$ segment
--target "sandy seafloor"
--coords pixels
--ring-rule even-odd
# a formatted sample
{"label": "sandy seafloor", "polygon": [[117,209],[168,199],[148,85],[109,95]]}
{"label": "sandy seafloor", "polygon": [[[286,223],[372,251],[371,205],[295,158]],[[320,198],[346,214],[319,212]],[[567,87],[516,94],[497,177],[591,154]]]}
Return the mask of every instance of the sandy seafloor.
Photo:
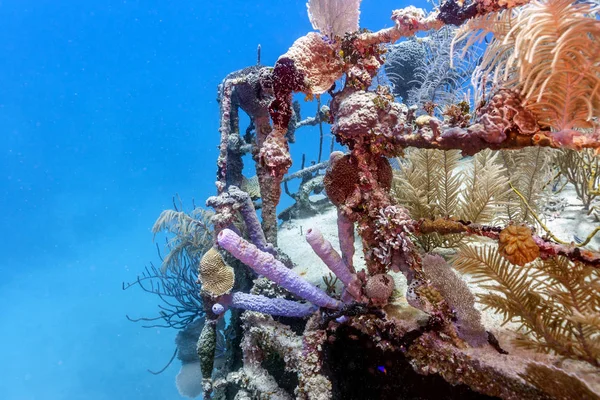
{"label": "sandy seafloor", "polygon": [[[307,280],[323,289],[327,288],[323,281],[323,277],[328,275],[330,271],[314,252],[304,238],[307,230],[316,227],[338,252],[340,252],[337,231],[337,210],[332,206],[321,213],[311,217],[287,221],[281,224],[278,236],[278,245],[296,263],[295,270]],[[547,211],[541,216],[549,229],[563,241],[574,241],[574,235],[584,240],[593,229],[599,224],[593,215],[587,216],[571,185],[567,185],[564,190],[552,198],[563,203],[564,208],[554,211]],[[518,323],[510,322],[503,324],[503,319],[501,315],[485,310],[482,304],[476,302],[476,306],[481,313],[483,324],[487,330],[493,332],[500,341],[503,348],[514,354],[526,355],[528,359],[549,362],[546,355],[515,348],[511,343],[512,331],[520,328]],[[593,369],[583,362],[565,361],[560,366],[571,371],[575,371],[596,389],[600,391],[600,377],[596,377]],[[355,252],[353,260],[357,271],[365,267],[360,238],[355,233]],[[406,280],[402,274],[390,272],[396,283],[396,289],[404,294],[406,287]],[[486,290],[474,284],[468,275],[459,274],[475,295],[484,293]],[[597,251],[600,247],[600,235],[593,238],[587,247]],[[338,294],[340,290],[339,283],[337,288]]]}

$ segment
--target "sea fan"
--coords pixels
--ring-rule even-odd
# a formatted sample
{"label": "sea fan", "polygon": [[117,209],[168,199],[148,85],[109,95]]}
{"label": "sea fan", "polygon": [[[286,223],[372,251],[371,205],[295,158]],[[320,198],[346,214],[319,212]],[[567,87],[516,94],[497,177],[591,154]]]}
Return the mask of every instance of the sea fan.
{"label": "sea fan", "polygon": [[319,31],[330,38],[337,36],[342,37],[347,33],[357,31],[359,28],[360,4],[361,0],[308,0],[307,5],[309,19],[314,29]]}
{"label": "sea fan", "polygon": [[430,32],[425,38],[411,38],[389,48],[385,65],[385,72],[389,79],[394,84],[393,91],[395,96],[400,96],[406,104],[421,106],[427,102],[435,102],[442,109],[444,105],[455,103],[462,100],[462,90],[472,73],[476,63],[477,51],[475,47],[467,48],[460,60],[451,65],[452,57],[452,51],[457,52],[462,51],[461,47],[451,51],[451,44],[455,28],[447,26],[438,31]]}

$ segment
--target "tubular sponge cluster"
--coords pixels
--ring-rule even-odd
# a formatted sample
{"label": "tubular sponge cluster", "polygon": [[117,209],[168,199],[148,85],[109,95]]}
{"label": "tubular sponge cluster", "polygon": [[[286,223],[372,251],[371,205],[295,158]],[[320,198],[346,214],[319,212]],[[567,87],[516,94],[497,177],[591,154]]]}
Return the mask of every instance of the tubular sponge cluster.
{"label": "tubular sponge cluster", "polygon": [[271,254],[260,250],[254,245],[245,240],[233,231],[229,229],[224,229],[218,234],[217,239],[219,245],[239,260],[250,267],[257,273],[266,277],[293,294],[314,304],[320,307],[335,309],[339,309],[342,305],[338,300],[334,299],[321,290],[300,277],[298,274],[288,268]]}

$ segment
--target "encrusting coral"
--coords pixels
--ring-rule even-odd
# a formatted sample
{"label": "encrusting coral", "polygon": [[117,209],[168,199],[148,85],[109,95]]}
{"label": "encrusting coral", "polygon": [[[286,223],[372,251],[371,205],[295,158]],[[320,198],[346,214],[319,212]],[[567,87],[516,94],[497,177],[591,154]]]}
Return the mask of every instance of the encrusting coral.
{"label": "encrusting coral", "polygon": [[[600,148],[598,137],[572,131],[584,122],[572,93],[585,103],[587,114],[597,112],[596,58],[590,56],[598,47],[594,9],[562,0],[542,2],[477,0],[465,2],[446,0],[431,14],[412,6],[392,12],[394,26],[374,32],[357,31],[360,1],[309,1],[310,20],[321,33],[311,32],[295,41],[270,69],[259,65],[226,78],[220,91],[221,141],[217,175],[217,194],[206,201],[214,210],[215,242],[200,270],[207,321],[198,344],[203,373],[204,398],[234,398],[312,399],[351,398],[347,389],[354,386],[348,365],[369,375],[365,388],[377,388],[370,380],[380,379],[384,388],[398,382],[412,387],[405,392],[421,398],[437,398],[425,389],[461,385],[457,396],[479,393],[509,399],[555,398],[556,388],[539,385],[540,369],[533,368],[528,353],[507,352],[492,332],[487,332],[468,286],[439,255],[423,254],[414,241],[424,234],[469,236],[499,242],[499,247],[463,245],[452,266],[474,276],[476,282],[496,282],[479,295],[480,302],[503,313],[506,320],[517,320],[525,328],[518,336],[518,344],[598,366],[598,277],[600,254],[540,236],[531,227],[495,218],[494,211],[502,209],[513,181],[493,150],[539,147]],[[396,102],[389,87],[373,84],[384,62],[382,45],[423,31],[461,24],[473,19],[516,22],[503,38],[513,37],[520,52],[486,55],[475,76],[482,79],[481,94],[488,89],[488,74],[499,65],[507,66],[503,82],[470,114],[470,104],[448,104],[442,117],[434,113],[435,104],[427,104],[428,116],[419,119],[406,105]],[[322,184],[338,215],[339,253],[314,226],[305,232],[308,244],[344,287],[341,296],[325,292],[293,269],[290,261],[277,247],[277,220],[275,211],[291,161],[287,132],[297,125],[293,93],[311,96],[329,93],[331,133],[349,153],[332,152]],[[434,171],[442,187],[426,189],[425,197],[435,193],[435,201],[425,201],[423,216],[413,217],[418,201],[405,205],[402,196],[392,194],[394,174],[388,158],[401,156],[407,147],[427,149],[441,161],[442,171]],[[235,132],[236,102],[250,115],[257,132],[252,145],[262,201],[262,225],[249,195],[241,190],[239,131]],[[214,356],[214,324],[228,311],[244,308],[242,316],[232,313],[231,327],[242,335],[231,365],[213,380],[209,372]],[[516,70],[535,59],[533,50],[539,45],[556,66],[569,68],[547,75],[548,62]],[[546,104],[558,95],[577,111],[562,113],[558,125],[548,115],[555,107]],[[598,391],[599,385],[556,368],[564,381],[574,380],[580,393]],[[209,276],[208,259],[221,255],[216,248],[227,252],[234,270],[222,266]],[[574,31],[590,28],[582,50],[568,29],[557,37],[553,32],[568,23],[573,23]],[[463,155],[475,155],[473,171],[456,175],[460,152],[439,153],[459,149]],[[353,263],[355,231],[360,236],[365,269]],[[550,90],[558,85],[553,78],[563,73],[569,93]],[[237,281],[238,274],[246,282],[260,275],[251,293]],[[533,214],[527,202],[535,197],[533,188],[525,196],[513,189]],[[548,15],[568,17],[556,27],[550,26]],[[367,354],[372,366],[353,358],[353,354]],[[573,73],[575,66],[585,66],[577,83]],[[525,37],[529,29],[538,35],[535,44]],[[499,185],[495,191],[488,186],[494,177]],[[593,82],[595,90],[576,85]],[[477,181],[486,173],[487,187]],[[387,397],[384,390],[370,396]],[[547,363],[558,361],[549,354]],[[345,76],[341,89],[335,85]],[[419,379],[404,379],[419,373]],[[501,11],[504,16],[487,17]]]}

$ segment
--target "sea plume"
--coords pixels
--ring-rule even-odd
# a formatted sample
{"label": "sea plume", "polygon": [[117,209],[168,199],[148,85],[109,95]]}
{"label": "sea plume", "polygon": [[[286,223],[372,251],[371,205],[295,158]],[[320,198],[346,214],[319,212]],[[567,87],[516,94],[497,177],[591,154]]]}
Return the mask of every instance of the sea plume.
{"label": "sea plume", "polygon": [[505,39],[504,43],[515,42],[515,51],[506,60],[507,67],[513,67],[518,70],[522,93],[528,101],[530,110],[536,114],[541,125],[545,125],[558,130],[591,127],[590,118],[600,112],[600,21],[590,15],[595,11],[590,4],[582,3],[573,4],[570,0],[534,1],[516,17],[516,25]]}
{"label": "sea plume", "polygon": [[524,99],[525,106],[536,115],[539,124],[556,131],[554,138],[561,144],[572,148],[576,129],[593,127],[592,117],[600,115],[600,22],[597,18],[599,8],[589,3],[566,0],[536,0],[516,11],[508,10],[472,20],[461,29],[455,40],[467,39],[467,46],[484,38],[489,32],[494,35],[473,78],[480,101],[489,85],[519,90]]}
{"label": "sea plume", "polygon": [[309,0],[307,3],[308,15],[313,28],[317,30],[331,38],[338,36],[342,37],[346,33],[357,31],[359,27],[360,5],[361,0]]}

